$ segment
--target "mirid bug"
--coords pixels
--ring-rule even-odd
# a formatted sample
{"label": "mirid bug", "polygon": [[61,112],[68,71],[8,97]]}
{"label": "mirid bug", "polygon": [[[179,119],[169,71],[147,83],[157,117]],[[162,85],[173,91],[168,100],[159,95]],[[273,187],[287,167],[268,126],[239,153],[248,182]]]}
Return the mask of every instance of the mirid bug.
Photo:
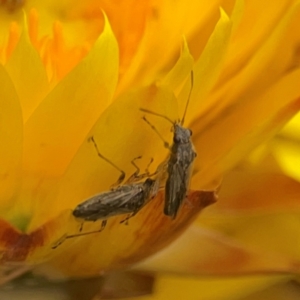
{"label": "mirid bug", "polygon": [[[73,211],[73,216],[81,219],[84,221],[95,221],[102,220],[101,227],[99,230],[94,231],[63,236],[52,248],[56,248],[67,239],[94,233],[101,232],[105,227],[107,223],[107,219],[114,216],[126,214],[128,215],[121,223],[126,222],[140,211],[149,201],[155,197],[158,192],[160,183],[160,179],[159,175],[156,179],[149,178],[161,172],[163,165],[159,166],[156,172],[152,174],[149,173],[148,168],[150,164],[148,166],[145,173],[139,175],[139,169],[133,159],[132,164],[136,167],[137,171],[127,180],[130,182],[149,176],[144,182],[129,183],[118,187],[109,191],[106,191],[93,196],[78,205]],[[103,158],[103,157],[98,150],[97,146],[93,138],[89,139],[93,142],[96,148],[98,155]],[[121,169],[117,168],[122,173],[118,181],[125,178],[125,174]],[[110,162],[109,160],[105,158],[106,161]]]}
{"label": "mirid bug", "polygon": [[101,227],[99,230],[70,235],[66,235],[59,239],[52,248],[55,249],[67,239],[81,236],[100,232],[105,228],[108,218],[119,215],[127,214],[128,216],[123,220],[120,223],[126,222],[140,211],[149,201],[155,197],[159,189],[159,179],[154,180],[148,177],[144,182],[128,184],[119,187],[113,190],[98,194],[86,200],[80,204],[74,209],[73,214],[76,218],[79,218],[85,221],[93,221],[102,220]]}
{"label": "mirid bug", "polygon": [[178,122],[174,122],[166,116],[141,108],[140,110],[147,113],[164,118],[173,124],[173,142],[172,146],[169,145],[153,125],[144,117],[143,118],[149,125],[159,136],[164,142],[164,146],[169,149],[171,153],[167,162],[167,170],[168,176],[165,187],[165,199],[164,214],[173,218],[175,218],[183,202],[186,197],[190,182],[193,163],[196,156],[193,144],[191,140],[192,132],[190,129],[183,127],[185,117],[189,103],[193,85],[193,73],[191,73],[191,88],[182,119]]}
{"label": "mirid bug", "polygon": [[144,182],[128,184],[119,187],[111,191],[103,192],[88,199],[77,206],[73,212],[73,214],[76,218],[80,218],[86,221],[90,221],[105,220],[113,216],[125,214],[130,214],[127,220],[132,217],[155,196],[159,188],[159,182],[148,177]]}

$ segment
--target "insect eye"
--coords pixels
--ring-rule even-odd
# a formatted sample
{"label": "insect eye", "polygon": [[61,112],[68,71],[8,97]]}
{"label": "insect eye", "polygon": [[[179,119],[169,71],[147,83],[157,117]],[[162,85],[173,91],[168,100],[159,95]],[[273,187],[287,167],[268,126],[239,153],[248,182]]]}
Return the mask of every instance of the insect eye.
{"label": "insect eye", "polygon": [[181,140],[179,140],[181,139],[176,136],[174,136],[173,141],[175,143],[180,143]]}

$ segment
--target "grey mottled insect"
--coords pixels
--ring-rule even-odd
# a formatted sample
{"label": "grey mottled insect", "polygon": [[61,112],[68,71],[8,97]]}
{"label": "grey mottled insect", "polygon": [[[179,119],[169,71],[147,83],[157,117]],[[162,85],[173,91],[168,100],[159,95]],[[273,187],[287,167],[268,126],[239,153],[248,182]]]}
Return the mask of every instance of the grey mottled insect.
{"label": "grey mottled insect", "polygon": [[126,222],[135,215],[148,203],[155,197],[159,189],[159,180],[154,180],[148,177],[144,182],[128,184],[119,187],[113,190],[100,193],[86,200],[80,204],[74,209],[73,214],[76,218],[79,218],[85,221],[93,221],[102,220],[101,227],[99,230],[70,235],[66,235],[59,239],[52,248],[55,249],[67,239],[100,232],[104,229],[107,223],[107,219],[114,216],[126,214],[129,215],[120,223]]}
{"label": "grey mottled insect", "polygon": [[[160,175],[155,179],[148,178],[143,182],[137,182],[123,185],[109,191],[106,191],[93,196],[78,205],[73,212],[74,217],[81,219],[84,221],[93,221],[102,220],[101,226],[100,230],[63,236],[52,248],[54,249],[67,239],[89,234],[100,232],[104,229],[107,223],[107,219],[114,216],[126,214],[128,215],[121,223],[126,222],[140,211],[149,201],[155,197],[158,192],[160,183]],[[136,165],[133,159],[132,163],[138,170],[126,181],[139,180],[147,176],[153,176],[160,172],[163,166],[159,166],[156,172],[152,174],[150,174],[147,167],[145,174],[139,174],[139,169]],[[122,170],[118,182],[125,178],[125,174]],[[92,137],[90,140],[96,145],[94,140]],[[98,155],[100,154],[97,147],[96,147]],[[106,161],[110,162],[109,160],[105,159]]]}
{"label": "grey mottled insect", "polygon": [[119,187],[113,190],[101,193],[90,198],[77,206],[73,212],[73,214],[76,218],[80,218],[86,221],[90,221],[105,220],[113,216],[125,214],[131,214],[127,219],[131,218],[133,216],[155,196],[159,188],[159,182],[150,178],[148,178],[143,182],[128,184]]}
{"label": "grey mottled insect", "polygon": [[196,154],[193,144],[191,140],[192,132],[190,129],[183,127],[184,120],[192,90],[193,84],[193,72],[191,75],[191,88],[182,120],[178,122],[173,121],[164,115],[141,108],[141,111],[165,118],[167,120],[173,124],[173,144],[171,146],[165,141],[157,130],[145,117],[143,118],[159,136],[164,142],[165,147],[169,149],[171,153],[167,163],[167,171],[168,175],[165,187],[165,202],[164,211],[165,215],[175,218],[183,202],[186,197],[189,186],[193,164]]}

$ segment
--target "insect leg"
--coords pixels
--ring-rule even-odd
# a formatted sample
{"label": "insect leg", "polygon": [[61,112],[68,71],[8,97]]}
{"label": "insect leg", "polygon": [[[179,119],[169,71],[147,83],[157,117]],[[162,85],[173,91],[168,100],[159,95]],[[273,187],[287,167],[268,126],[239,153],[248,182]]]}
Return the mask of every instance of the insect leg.
{"label": "insect leg", "polygon": [[150,161],[145,170],[145,174],[150,174],[149,169],[150,165],[153,163],[154,159],[152,158],[151,157]]}
{"label": "insect leg", "polygon": [[135,160],[142,158],[142,156],[140,156],[135,158],[131,161],[132,165],[136,168],[136,170],[129,178],[126,182],[126,184],[129,184],[133,182],[138,181],[146,177],[150,177],[154,175],[156,174],[150,174],[149,169],[150,166],[154,160],[152,157],[151,159],[145,170],[145,173],[141,174],[140,173],[140,169],[135,162]]}
{"label": "insect leg", "polygon": [[82,232],[83,228],[84,222],[82,222],[79,229],[79,232]]}
{"label": "insect leg", "polygon": [[114,187],[120,185],[124,180],[126,175],[124,171],[122,170],[111,161],[101,154],[95,141],[93,136],[89,138],[88,137],[88,141],[93,143],[96,150],[98,156],[103,159],[119,171],[121,174],[116,182],[111,186]]}
{"label": "insect leg", "polygon": [[120,221],[120,224],[125,223],[125,225],[128,225],[128,220],[134,216],[136,215],[139,210],[137,211],[136,211],[126,217],[124,220]]}
{"label": "insect leg", "polygon": [[55,249],[59,246],[66,240],[68,236],[67,235],[63,235],[59,240],[54,243],[54,245],[50,248]]}
{"label": "insect leg", "polygon": [[[143,158],[141,157],[143,156],[139,156],[135,158],[131,161],[131,163],[136,169],[136,171],[130,176],[126,182],[126,184],[127,184],[131,183],[142,178],[143,174],[139,176],[140,170],[140,169],[135,162],[135,160]],[[139,177],[141,176],[141,178]]]}
{"label": "insect leg", "polygon": [[107,224],[107,220],[102,220],[101,225],[100,231],[97,232],[100,232],[105,229],[105,228]]}
{"label": "insect leg", "polygon": [[[73,238],[81,236],[83,236],[96,233],[102,232],[106,226],[107,222],[107,220],[102,220],[101,224],[101,228],[98,230],[87,232],[81,233],[70,235],[63,235],[52,247],[52,249],[56,249],[59,246],[67,239]],[[81,228],[82,230],[82,227]]]}

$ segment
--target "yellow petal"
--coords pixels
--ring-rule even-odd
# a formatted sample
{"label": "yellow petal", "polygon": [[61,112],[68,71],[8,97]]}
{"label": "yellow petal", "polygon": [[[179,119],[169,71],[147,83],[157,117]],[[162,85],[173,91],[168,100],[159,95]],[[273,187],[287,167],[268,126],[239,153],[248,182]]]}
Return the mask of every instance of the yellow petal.
{"label": "yellow petal", "polygon": [[4,265],[17,264],[24,265],[25,263],[30,266],[32,264],[40,263],[53,257],[56,253],[53,248],[59,239],[64,235],[66,230],[76,230],[78,227],[78,222],[75,221],[70,211],[64,211],[55,219],[50,220],[46,222],[40,227],[29,233],[24,233],[14,227],[10,224],[3,220],[0,220],[1,226],[0,234],[1,264]]}
{"label": "yellow petal", "polygon": [[187,43],[185,39],[184,38],[181,54],[178,60],[174,66],[166,76],[163,80],[162,83],[169,87],[171,90],[176,91],[181,85],[184,80],[189,74],[191,72],[194,61],[194,60],[189,51]]}
{"label": "yellow petal", "polygon": [[[145,270],[172,272],[184,274],[203,275],[207,276],[212,275],[226,276],[238,274],[242,274],[270,272],[287,272],[295,271],[292,261],[280,254],[271,252],[265,252],[253,245],[248,245],[236,238],[225,235],[227,231],[234,228],[234,220],[231,228],[226,224],[221,222],[221,217],[212,219],[212,222],[220,220],[219,228],[215,223],[215,226],[206,225],[206,229],[202,223],[210,221],[203,216],[200,218],[201,226],[196,224],[188,228],[186,232],[171,245],[145,261],[136,266],[140,269]],[[219,229],[223,225],[223,232]]]}
{"label": "yellow petal", "polygon": [[[215,177],[232,167],[260,143],[268,139],[281,129],[284,124],[299,110],[299,102],[297,99],[300,95],[300,91],[297,87],[297,83],[300,75],[300,70],[295,70],[284,77],[265,93],[244,103],[231,110],[223,110],[223,117],[220,117],[212,123],[206,125],[204,131],[194,130],[195,134],[193,138],[198,154],[202,161],[196,161],[196,168],[201,171],[193,179],[195,183],[197,182],[199,188],[213,182]],[[221,142],[214,137],[223,135],[226,137]],[[225,128],[228,132],[223,132]]]}
{"label": "yellow petal", "polygon": [[[13,96],[13,109],[9,108],[8,117],[15,120],[5,119],[5,129],[21,127],[14,145],[3,130],[3,141],[9,145],[2,160],[13,178],[3,187],[5,196],[0,244],[3,264],[27,264],[42,263],[60,273],[72,276],[90,276],[106,270],[128,267],[168,245],[185,229],[201,210],[213,200],[214,192],[199,192],[200,188],[214,188],[220,177],[233,168],[260,144],[271,138],[300,108],[298,44],[299,2],[288,1],[271,7],[265,18],[259,18],[264,2],[220,1],[205,2],[193,1],[188,5],[183,1],[176,2],[167,0],[161,4],[150,1],[131,8],[126,1],[119,5],[125,9],[116,13],[117,6],[113,3],[99,3],[95,0],[80,3],[27,0],[24,6],[25,13],[31,10],[28,27],[31,42],[38,52],[45,67],[43,72],[39,59],[31,49],[25,31],[16,47],[20,28],[28,29],[22,24],[12,26],[8,41],[3,40],[1,58],[7,67],[13,81],[22,80],[17,66],[23,62],[23,48],[34,63],[29,77],[22,82],[14,82],[17,93],[21,99],[25,125],[23,130],[21,116],[14,101],[16,95],[10,87],[4,96]],[[221,194],[221,203],[207,209],[183,238],[161,253],[160,264],[152,265],[152,269],[187,273],[211,275],[245,274],[251,272],[299,272],[299,245],[294,237],[299,235],[298,183],[285,177],[275,163],[273,169],[268,167],[270,160],[261,167],[271,173],[257,177],[245,168],[241,177],[237,171],[225,177],[226,188]],[[118,168],[124,170],[127,179],[136,169],[132,165],[133,159],[140,157],[138,165],[142,173],[153,157],[155,161],[149,166],[152,173],[170,154],[158,135],[143,119],[144,115],[163,137],[164,142],[170,142],[173,135],[166,120],[140,111],[141,107],[163,114],[174,120],[181,116],[190,91],[190,71],[195,58],[195,80],[187,118],[194,133],[193,139],[198,155],[192,180],[193,190],[174,221],[163,215],[163,190],[125,226],[123,216],[110,218],[104,232],[68,239],[59,246],[52,248],[65,236],[80,233],[81,220],[74,219],[72,209],[85,199],[110,188],[120,175]],[[25,104],[33,89],[34,73],[43,75],[39,92]],[[93,223],[85,222],[82,233],[99,229],[101,221]],[[132,28],[135,19],[126,22],[132,13],[140,12],[133,34],[121,28]],[[101,8],[107,8],[107,13],[112,20],[114,35],[101,12]],[[87,142],[92,135],[99,150],[112,164],[100,158],[93,143]],[[22,132],[24,132],[24,151],[21,159],[21,144]],[[179,56],[183,35],[188,40]],[[20,22],[18,13],[10,15]],[[30,9],[34,6],[38,9],[39,14]],[[270,194],[265,191],[276,185]],[[46,71],[51,84],[45,80]],[[104,24],[104,32],[98,36]],[[23,171],[19,170],[22,159]],[[118,56],[118,45],[122,51]]]}
{"label": "yellow petal", "polygon": [[273,154],[284,173],[293,178],[299,182],[300,180],[300,175],[299,171],[300,171],[298,167],[300,162],[299,157],[299,137],[298,133],[299,119],[300,115],[299,114],[291,120],[276,137],[272,142],[271,147],[272,145],[272,154]]}
{"label": "yellow petal", "polygon": [[[46,265],[56,269],[56,271],[69,276],[90,276],[106,270],[125,268],[132,264],[145,258],[170,243],[185,229],[202,209],[208,205],[212,204],[215,200],[214,192],[200,192],[192,191],[188,197],[188,201],[183,206],[174,222],[168,217],[162,214],[164,197],[162,192],[154,199],[133,218],[128,221],[129,225],[119,223],[124,220],[124,216],[115,217],[110,219],[105,229],[97,234],[92,234],[67,240],[54,250],[57,254],[53,260],[49,261]],[[101,221],[96,223],[90,224],[85,223],[83,232],[99,230]],[[77,234],[74,231],[66,234]],[[111,245],[119,245],[116,247],[111,247]],[[120,239],[120,236],[125,238]]]}
{"label": "yellow petal", "polygon": [[[242,244],[250,248],[253,247],[270,256],[280,256],[288,262],[289,262],[286,267],[288,271],[295,272],[299,270],[300,255],[299,254],[300,245],[295,237],[299,235],[299,231],[300,215],[298,210],[294,212],[288,212],[263,214],[263,213],[253,215],[245,213],[237,216],[232,215],[225,217],[215,215],[214,218],[210,217],[202,217],[201,224],[225,233],[230,232],[230,238],[237,241]],[[278,262],[275,262],[275,267]]]}
{"label": "yellow petal", "polygon": [[246,163],[237,170],[233,171],[225,177],[219,196],[218,203],[204,210],[195,223],[177,240],[167,248],[140,264],[140,268],[158,271],[166,270],[171,272],[206,275],[213,274],[225,275],[232,274],[242,274],[256,272],[299,272],[300,261],[299,250],[300,245],[295,237],[299,236],[300,208],[299,204],[300,188],[299,183],[281,173],[279,168],[276,168],[276,161],[266,157],[265,161],[261,161],[255,166]]}
{"label": "yellow petal", "polygon": [[0,160],[1,170],[0,174],[1,182],[0,186],[1,204],[1,211],[6,210],[12,207],[15,203],[15,198],[20,186],[21,165],[23,136],[23,128],[22,113],[18,97],[12,82],[4,68],[0,65],[0,80],[1,84],[0,95],[0,109],[1,119],[0,140],[2,147],[0,147]]}
{"label": "yellow petal", "polygon": [[[170,63],[170,59],[179,51],[182,36],[186,37],[188,41],[195,39],[193,46],[197,47],[204,45],[206,41],[206,37],[210,35],[213,28],[218,17],[218,8],[220,5],[219,1],[213,2],[193,1],[188,5],[182,1],[175,2],[167,0],[158,5],[154,5],[148,16],[145,30],[138,49],[126,73],[121,79],[118,89],[121,91],[129,87],[140,83],[149,84],[156,75]],[[195,34],[195,31],[205,38],[199,40],[199,35]],[[195,30],[202,31],[199,33]],[[196,52],[199,53],[199,48]]]}
{"label": "yellow petal", "polygon": [[89,54],[81,63],[55,87],[36,109],[25,125],[24,163],[24,167],[27,171],[36,172],[40,172],[45,176],[58,176],[63,173],[87,134],[97,119],[110,102],[115,88],[117,78],[118,66],[118,54],[117,45],[112,32],[107,22],[105,29]]}
{"label": "yellow petal", "polygon": [[[230,20],[223,9],[220,9],[220,18],[205,47],[194,67],[194,85],[189,106],[190,115],[189,119],[192,119],[199,114],[199,110],[204,106],[205,98],[218,78],[222,67],[229,42],[231,34],[232,24]],[[187,92],[184,92],[185,96],[181,95],[181,97],[186,99]],[[185,90],[189,90],[189,85],[185,85]],[[223,51],[220,51],[221,47]],[[178,100],[180,101],[180,95]]]}
{"label": "yellow petal", "polygon": [[[225,65],[219,81],[222,85],[235,76],[240,76],[240,72],[250,63],[258,49],[262,47],[269,47],[272,52],[276,51],[278,57],[274,58],[268,57],[268,50],[259,55],[263,56],[266,55],[265,59],[255,65],[261,70],[267,72],[271,75],[268,68],[264,68],[264,64],[272,63],[270,67],[273,71],[273,64],[281,64],[286,62],[281,56],[290,55],[289,47],[292,46],[288,43],[298,42],[289,39],[287,40],[287,35],[293,35],[294,30],[289,29],[285,32],[284,41],[279,43],[272,49],[271,43],[276,41],[270,36],[274,35],[274,29],[276,29],[278,38],[284,29],[285,24],[291,16],[293,12],[298,4],[294,1],[282,1],[268,7],[268,14],[265,14],[263,18],[259,17],[261,11],[265,10],[265,3],[262,1],[236,1],[236,10],[233,14],[232,18],[239,19],[233,25],[235,29],[229,46]],[[240,12],[242,9],[242,16],[239,16]],[[260,79],[268,79],[259,76]],[[241,87],[236,86],[238,90]]]}
{"label": "yellow petal", "polygon": [[11,78],[14,83],[22,108],[24,122],[26,122],[37,106],[38,106],[50,89],[46,72],[40,57],[30,42],[27,30],[23,30],[22,34],[16,47],[5,65],[5,67]]}
{"label": "yellow petal", "polygon": [[225,176],[220,193],[220,197],[222,197],[222,201],[219,201],[214,207],[214,209],[225,212],[227,211],[246,212],[255,212],[259,211],[270,212],[278,212],[284,210],[300,209],[300,205],[298,198],[300,195],[300,187],[298,182],[290,178],[279,172],[270,173],[266,171],[262,162],[254,169],[246,169],[234,170]]}
{"label": "yellow petal", "polygon": [[[289,280],[289,276],[269,276],[265,275],[257,276],[247,276],[239,278],[208,278],[182,277],[174,275],[159,275],[156,282],[154,295],[142,297],[141,299],[146,300],[184,299],[195,300],[201,299],[210,300],[233,300],[246,299],[245,297],[254,293],[255,293],[279,283],[284,283]],[[255,297],[253,300],[257,300]]]}
{"label": "yellow petal", "polygon": [[[63,209],[72,209],[86,198],[98,193],[109,189],[117,180],[120,175],[120,172],[104,160],[99,157],[93,144],[88,142],[88,138],[93,136],[101,153],[126,173],[128,178],[135,170],[130,162],[135,158],[142,156],[138,163],[139,167],[143,171],[153,157],[154,163],[150,166],[154,173],[156,168],[165,158],[168,154],[168,149],[164,148],[162,142],[157,135],[142,118],[145,114],[140,111],[140,107],[146,107],[152,110],[164,113],[168,112],[174,120],[177,118],[177,104],[174,95],[164,87],[152,87],[143,88],[133,92],[129,92],[113,102],[101,116],[88,134],[65,173],[57,184],[53,184],[50,192],[46,195],[42,195],[42,200],[36,203],[34,208],[36,212],[31,222],[31,228],[35,228],[44,222],[45,218],[53,218]],[[149,116],[148,119],[152,121],[163,136],[170,137],[172,133],[170,131],[170,124],[161,118]],[[143,127],[143,131],[138,129]],[[148,147],[144,148],[147,143]],[[159,147],[160,151],[156,151]]]}

